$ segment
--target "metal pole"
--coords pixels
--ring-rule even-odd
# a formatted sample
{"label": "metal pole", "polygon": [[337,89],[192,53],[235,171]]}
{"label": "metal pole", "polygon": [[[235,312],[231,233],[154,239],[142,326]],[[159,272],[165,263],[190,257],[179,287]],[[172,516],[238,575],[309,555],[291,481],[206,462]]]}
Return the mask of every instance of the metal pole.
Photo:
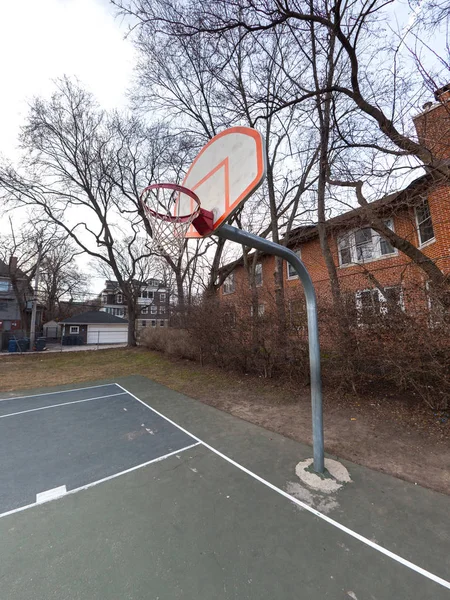
{"label": "metal pole", "polygon": [[234,227],[224,224],[213,234],[223,238],[233,241],[245,246],[259,250],[268,254],[279,256],[291,264],[298,274],[303,285],[306,299],[310,366],[312,415],[314,470],[319,473],[324,473],[324,447],[323,424],[322,391],[317,303],[315,291],[311,278],[304,264],[294,252],[286,247]]}
{"label": "metal pole", "polygon": [[39,250],[38,255],[37,261],[35,278],[34,295],[33,299],[31,320],[30,331],[30,350],[32,351],[34,350],[35,340],[36,318],[38,298],[38,288],[39,282],[41,254],[41,250]]}

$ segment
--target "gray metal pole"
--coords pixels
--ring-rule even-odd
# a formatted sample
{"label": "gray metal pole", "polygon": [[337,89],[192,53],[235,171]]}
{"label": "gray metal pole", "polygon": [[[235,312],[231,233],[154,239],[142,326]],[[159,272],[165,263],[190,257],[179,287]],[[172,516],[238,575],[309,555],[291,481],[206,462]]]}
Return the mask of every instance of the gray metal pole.
{"label": "gray metal pole", "polygon": [[291,264],[298,274],[303,285],[306,299],[310,366],[312,415],[314,470],[319,473],[324,473],[324,446],[323,423],[322,392],[318,319],[316,293],[311,278],[304,264],[293,251],[283,246],[250,233],[225,224],[220,227],[214,234],[218,236],[238,243],[245,246],[259,250],[268,254],[279,256]]}
{"label": "gray metal pole", "polygon": [[35,340],[36,319],[38,299],[38,291],[40,271],[41,254],[41,250],[39,249],[36,268],[35,279],[34,293],[32,307],[32,311],[30,329],[30,350],[32,351],[34,350]]}

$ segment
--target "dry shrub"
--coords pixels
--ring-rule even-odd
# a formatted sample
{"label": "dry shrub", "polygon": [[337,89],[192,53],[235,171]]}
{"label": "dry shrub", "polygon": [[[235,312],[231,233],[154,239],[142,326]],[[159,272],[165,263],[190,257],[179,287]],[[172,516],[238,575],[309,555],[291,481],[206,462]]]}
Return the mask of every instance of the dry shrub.
{"label": "dry shrub", "polygon": [[142,332],[140,340],[141,344],[151,350],[155,350],[177,358],[184,358],[192,360],[198,360],[200,356],[199,350],[195,340],[191,336],[188,331],[181,329],[168,328],[157,327],[153,328],[148,327]]}
{"label": "dry shrub", "polygon": [[[343,307],[339,315],[335,313],[332,303],[322,295],[319,311],[322,357],[322,372],[325,385],[362,394],[406,393],[425,402],[434,409],[444,410],[449,407],[450,385],[450,323],[437,299],[434,304],[437,309],[430,313],[419,301],[416,311],[403,312],[395,303],[384,310],[361,316],[355,309],[355,304],[344,299]],[[189,307],[176,316],[176,328],[146,329],[142,341],[147,347],[173,356],[197,360],[223,368],[291,381],[300,386],[309,383],[309,362],[306,313],[303,295],[291,296],[286,300],[285,322],[280,327],[273,299],[264,297],[265,312],[260,316],[248,295],[242,293],[233,297],[233,305],[214,297],[205,298],[200,304]],[[410,298],[407,306],[415,306]]]}
{"label": "dry shrub", "polygon": [[[415,302],[414,297],[406,300],[410,309],[416,305],[418,310],[403,311],[398,305],[387,305],[385,311],[349,318],[344,325],[344,336],[339,329],[339,321],[330,305],[321,307],[320,319],[322,342],[324,353],[323,367],[326,381],[362,394],[366,392],[406,392],[423,401],[432,409],[443,410],[449,408],[450,384],[450,330],[448,320],[440,308],[437,321],[436,313],[426,310],[423,303]],[[417,294],[415,289],[410,295]]]}

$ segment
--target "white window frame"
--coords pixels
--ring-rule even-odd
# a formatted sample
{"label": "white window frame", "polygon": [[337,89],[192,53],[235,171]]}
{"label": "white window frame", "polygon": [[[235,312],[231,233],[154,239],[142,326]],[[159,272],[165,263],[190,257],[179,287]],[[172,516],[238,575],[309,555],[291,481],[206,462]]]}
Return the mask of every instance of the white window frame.
{"label": "white window frame", "polygon": [[72,326],[71,324],[69,331],[70,334],[79,334],[79,326]]}
{"label": "white window frame", "polygon": [[421,248],[428,246],[436,241],[433,221],[429,204],[428,199],[424,198],[421,204],[428,204],[428,210],[430,215],[431,225],[433,229],[433,237],[423,242],[421,238],[420,226],[424,221],[419,222],[419,218],[417,212],[418,206],[414,208],[415,219],[416,223],[417,234],[419,245],[418,247]]}
{"label": "white window frame", "polygon": [[102,302],[103,304],[107,304],[108,300],[108,295],[106,294],[102,294]]}
{"label": "white window frame", "polygon": [[164,327],[165,325],[165,320],[160,320],[160,327]]}
{"label": "white window frame", "polygon": [[161,314],[165,314],[166,312],[166,307],[163,305],[162,304],[159,308],[159,313]]}
{"label": "white window frame", "polygon": [[[380,309],[380,314],[388,315],[388,301],[378,288],[371,288],[369,289],[360,290],[355,293],[355,304],[358,317],[358,322],[361,327],[365,323],[361,322],[362,312],[362,304],[361,295],[366,292],[374,293],[378,293],[378,297]],[[383,287],[387,290],[395,288],[400,288],[399,301],[399,306],[403,312],[405,311],[404,300],[403,287],[400,283],[396,285],[388,286]]]}
{"label": "white window frame", "polygon": [[231,272],[224,281],[222,286],[224,295],[230,294],[235,292],[235,273]]}
{"label": "white window frame", "polygon": [[[361,227],[349,231],[338,237],[337,242],[339,265],[342,268],[348,267],[357,264],[363,264],[392,257],[398,255],[398,250],[394,248],[392,252],[382,254],[381,249],[381,245],[384,238],[375,231],[371,229],[372,241],[372,254],[371,258],[362,259],[358,259],[357,254],[357,246],[355,236],[357,232],[366,229],[370,229],[370,227]],[[347,247],[350,251],[350,262],[342,263],[341,250]],[[383,222],[393,231],[395,231],[393,218],[389,218]],[[342,244],[348,240],[348,244],[344,245],[344,244]]]}
{"label": "white window frame", "polygon": [[142,327],[146,327],[147,323],[147,322],[146,320],[142,320],[141,323]]}
{"label": "white window frame", "polygon": [[147,306],[143,306],[141,312],[143,314],[148,314],[148,304]]}
{"label": "white window frame", "polygon": [[153,319],[151,321],[151,327],[156,327],[156,321],[157,320]]}
{"label": "white window frame", "polygon": [[153,314],[157,314],[158,310],[158,309],[156,305],[150,305],[150,314],[155,315]]}
{"label": "white window frame", "polygon": [[[286,262],[287,274],[287,280],[294,280],[299,278],[297,271],[295,270],[289,262]],[[301,249],[297,249],[296,251],[295,249],[295,253],[300,260],[301,258]],[[291,270],[291,268],[294,272],[293,274]]]}
{"label": "white window frame", "polygon": [[164,292],[160,293],[160,300],[161,302],[165,302],[166,300],[166,294],[167,293]]}
{"label": "white window frame", "polygon": [[[259,303],[258,306],[258,317],[262,317],[264,315],[265,311],[265,304],[263,303]],[[250,308],[250,316],[253,317],[253,305],[251,305]]]}
{"label": "white window frame", "polygon": [[263,283],[263,267],[262,262],[258,262],[255,266],[255,274],[254,272],[255,286],[258,287],[262,287]]}
{"label": "white window frame", "polygon": [[123,302],[123,296],[120,292],[118,295],[117,293],[116,299],[116,303],[118,304],[122,304]]}

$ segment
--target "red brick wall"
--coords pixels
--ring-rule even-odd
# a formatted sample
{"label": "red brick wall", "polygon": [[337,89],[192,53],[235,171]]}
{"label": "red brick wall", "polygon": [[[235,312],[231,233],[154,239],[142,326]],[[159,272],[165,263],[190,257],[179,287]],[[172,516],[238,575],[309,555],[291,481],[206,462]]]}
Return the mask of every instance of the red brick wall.
{"label": "red brick wall", "polygon": [[[405,255],[399,252],[396,256],[379,258],[361,265],[337,266],[337,271],[342,290],[351,293],[376,287],[367,274],[372,273],[383,287],[402,284],[405,294],[405,309],[423,308],[426,301],[425,292],[426,274],[411,262]],[[428,198],[435,236],[435,241],[431,241],[424,245],[423,253],[432,258],[444,273],[450,273],[450,187],[442,186],[430,192]],[[325,262],[322,255],[318,238],[300,244],[301,257],[313,280],[319,300],[330,300],[329,280]],[[394,228],[397,233],[417,246],[419,242],[414,209],[405,207],[393,215]],[[260,258],[263,266],[263,287],[258,289],[259,302],[274,302],[274,280],[275,260],[273,256],[264,256]],[[237,299],[251,301],[247,273],[242,265],[235,268],[235,293],[224,296],[222,288],[219,295],[226,302],[236,303]],[[301,286],[298,279],[288,280],[286,263],[284,263],[284,279],[287,298],[298,293]],[[339,265],[337,242],[339,231],[329,237],[329,242],[335,263]]]}
{"label": "red brick wall", "polygon": [[438,104],[426,110],[414,118],[414,122],[418,136],[419,142],[431,151],[435,158],[442,159],[450,158],[450,102],[448,101],[443,104]]}

